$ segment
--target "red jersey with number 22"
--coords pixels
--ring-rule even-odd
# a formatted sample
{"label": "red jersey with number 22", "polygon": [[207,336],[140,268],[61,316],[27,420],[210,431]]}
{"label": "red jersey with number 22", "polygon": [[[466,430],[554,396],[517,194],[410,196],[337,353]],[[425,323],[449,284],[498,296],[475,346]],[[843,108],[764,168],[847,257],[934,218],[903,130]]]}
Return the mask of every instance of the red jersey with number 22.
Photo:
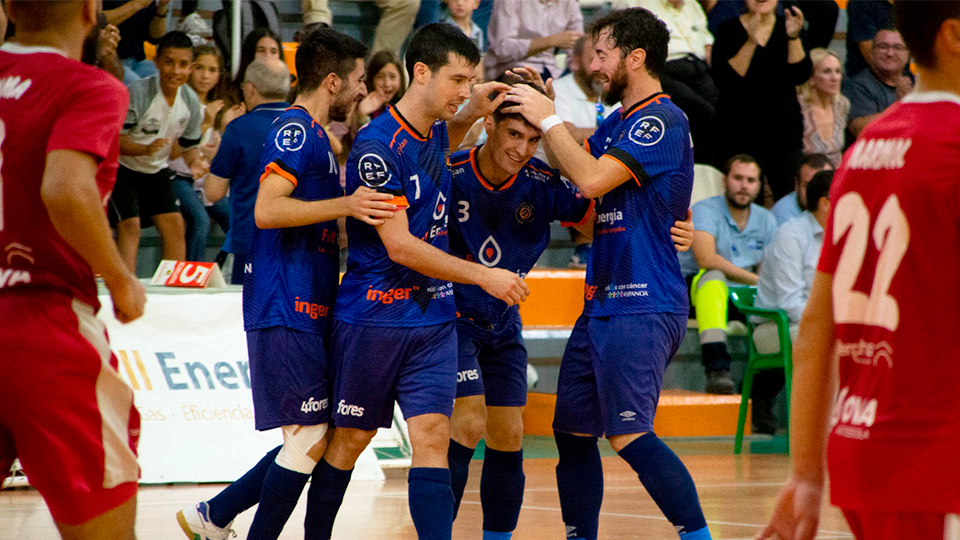
{"label": "red jersey with number 22", "polygon": [[832,275],[833,312],[839,356],[839,391],[831,420],[828,456],[832,502],[843,509],[865,511],[957,513],[960,509],[960,354],[957,339],[960,321],[960,217],[960,96],[944,93],[915,93],[902,100],[869,125],[846,154],[831,189],[832,209],[825,235],[819,270]]}
{"label": "red jersey with number 22", "polygon": [[55,49],[23,46],[9,43],[0,47],[0,300],[5,292],[30,287],[42,287],[61,291],[97,308],[96,286],[91,268],[63,239],[55,229],[41,197],[41,187],[47,154],[56,150],[73,150],[94,156],[98,164],[97,185],[104,205],[116,180],[119,134],[128,104],[128,95],[122,83],[103,71],[67,58]]}

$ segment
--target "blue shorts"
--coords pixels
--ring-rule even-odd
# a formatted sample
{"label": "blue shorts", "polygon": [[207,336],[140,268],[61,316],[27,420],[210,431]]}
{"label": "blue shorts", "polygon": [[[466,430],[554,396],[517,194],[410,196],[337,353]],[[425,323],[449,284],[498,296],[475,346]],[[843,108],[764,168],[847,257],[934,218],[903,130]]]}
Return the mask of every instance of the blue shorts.
{"label": "blue shorts", "polygon": [[265,430],[291,425],[318,425],[330,422],[330,386],[329,363],[325,340],[322,335],[300,331],[280,326],[247,331],[247,340],[256,430]]}
{"label": "blue shorts", "polygon": [[515,310],[514,315],[506,317],[497,328],[483,328],[471,319],[463,318],[457,319],[458,358],[457,387],[456,398],[485,394],[486,406],[521,407],[526,404],[527,390],[527,353],[522,336],[522,322]]}
{"label": "blue shorts", "polygon": [[336,426],[372,431],[378,428],[391,426],[395,401],[399,403],[404,418],[434,413],[452,415],[456,390],[457,342],[454,322],[422,327],[377,327],[356,325],[334,320],[333,334],[333,360],[336,372],[333,419]]}
{"label": "blue shorts", "polygon": [[584,433],[600,437],[653,431],[653,422],[665,368],[678,349],[686,331],[687,317],[682,315],[658,313],[596,317],[580,316],[570,336],[560,367],[554,425],[555,430],[568,433]]}

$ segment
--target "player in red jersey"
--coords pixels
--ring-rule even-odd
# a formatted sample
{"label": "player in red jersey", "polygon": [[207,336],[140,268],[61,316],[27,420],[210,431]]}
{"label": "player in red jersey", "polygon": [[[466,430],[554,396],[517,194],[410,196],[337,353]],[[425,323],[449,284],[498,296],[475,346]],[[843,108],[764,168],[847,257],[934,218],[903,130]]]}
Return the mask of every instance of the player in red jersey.
{"label": "player in red jersey", "polygon": [[842,509],[855,536],[861,540],[887,539],[938,540],[960,538],[960,467],[956,464],[960,445],[960,359],[955,338],[960,322],[960,285],[954,280],[931,279],[960,266],[960,50],[960,1],[896,1],[893,6],[897,25],[918,65],[918,87],[867,127],[845,156],[831,191],[832,210],[825,233],[823,251],[795,350],[794,385],[791,422],[793,474],[782,490],[771,522],[756,538],[789,540],[815,537],[824,481],[824,450],[826,446],[832,503]]}
{"label": "player in red jersey", "polygon": [[121,83],[106,73],[78,61],[96,23],[98,0],[42,2],[7,0],[8,15],[16,25],[15,40],[0,47],[0,377],[0,477],[4,477],[17,456],[30,481],[43,496],[63,538],[133,538],[138,470],[136,451],[140,423],[130,388],[119,378],[104,327],[94,314],[100,308],[94,274],[101,274],[112,297],[115,314],[124,323],[142,315],[145,289],[127,270],[111,238],[104,207],[116,177],[119,133],[127,106],[127,94]]}

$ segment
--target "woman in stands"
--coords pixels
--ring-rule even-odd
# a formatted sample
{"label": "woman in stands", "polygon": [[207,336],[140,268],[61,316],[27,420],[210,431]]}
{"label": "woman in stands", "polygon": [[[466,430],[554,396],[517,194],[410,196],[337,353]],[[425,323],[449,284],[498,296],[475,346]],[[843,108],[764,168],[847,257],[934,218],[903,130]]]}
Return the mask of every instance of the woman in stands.
{"label": "woman in stands", "polygon": [[832,51],[822,48],[816,48],[810,51],[810,57],[813,67],[813,76],[799,88],[799,100],[804,123],[803,140],[803,155],[820,154],[827,155],[834,167],[839,167],[845,143],[844,139],[850,105],[850,100],[840,93],[843,70],[839,57]]}
{"label": "woman in stands", "polygon": [[[205,200],[202,192],[203,178],[195,180],[181,157],[171,162],[170,167],[177,173],[173,181],[173,188],[180,202],[180,210],[186,224],[186,258],[191,261],[203,261],[205,257],[205,250],[210,230],[210,218],[215,219],[225,232],[229,226],[229,204],[226,198],[214,203]],[[217,119],[222,119],[224,83],[224,60],[221,52],[216,46],[203,45],[195,48],[194,65],[188,84],[196,93],[205,109],[204,119],[202,125],[201,151],[208,163],[212,161],[220,144],[220,133],[217,129]]]}
{"label": "woman in stands", "polygon": [[244,38],[241,47],[240,65],[235,78],[228,84],[224,102],[229,106],[242,105],[244,101],[241,89],[247,67],[254,59],[277,58],[286,61],[280,36],[269,28],[261,27],[253,30]]}

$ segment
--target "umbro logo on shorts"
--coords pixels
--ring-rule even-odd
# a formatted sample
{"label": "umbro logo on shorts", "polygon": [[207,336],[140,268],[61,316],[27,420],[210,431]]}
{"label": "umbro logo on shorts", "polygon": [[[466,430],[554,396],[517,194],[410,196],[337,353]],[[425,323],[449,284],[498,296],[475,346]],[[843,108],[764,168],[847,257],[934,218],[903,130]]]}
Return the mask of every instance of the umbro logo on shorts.
{"label": "umbro logo on shorts", "polygon": [[637,413],[633,411],[626,411],[619,413],[619,417],[620,416],[622,421],[635,421],[635,417]]}

